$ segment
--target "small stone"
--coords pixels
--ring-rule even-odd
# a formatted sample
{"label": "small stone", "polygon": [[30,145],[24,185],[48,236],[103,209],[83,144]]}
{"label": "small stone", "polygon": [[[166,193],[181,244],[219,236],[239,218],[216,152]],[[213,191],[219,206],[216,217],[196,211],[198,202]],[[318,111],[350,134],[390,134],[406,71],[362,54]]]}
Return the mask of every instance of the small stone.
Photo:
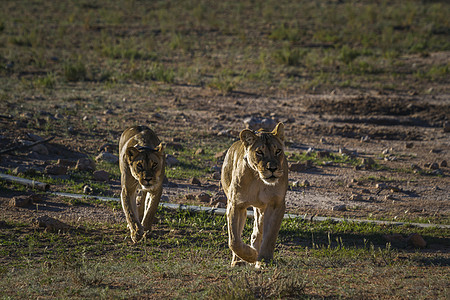
{"label": "small stone", "polygon": [[9,203],[11,207],[26,207],[30,205],[31,203],[30,197],[26,196],[16,196],[11,199]]}
{"label": "small stone", "polygon": [[67,230],[70,229],[70,226],[54,218],[45,215],[37,218],[37,222],[39,227],[43,227],[47,230],[51,231],[56,232],[63,230]]}
{"label": "small stone", "polygon": [[98,155],[97,156],[95,159],[97,162],[101,161],[105,161],[109,163],[115,164],[119,162],[119,157],[111,153],[107,152],[103,152]]}
{"label": "small stone", "polygon": [[303,186],[301,187],[309,187],[310,186],[310,182],[309,181],[305,179],[306,180],[303,180],[301,185]]}
{"label": "small stone", "polygon": [[335,206],[331,209],[334,211],[345,211],[347,210],[347,206],[345,205],[339,205]]}
{"label": "small stone", "polygon": [[213,179],[216,180],[220,180],[221,178],[221,172],[214,172],[212,176]]}
{"label": "small stone", "polygon": [[211,197],[209,194],[203,192],[201,193],[196,196],[197,200],[201,202],[206,203],[210,201]]}
{"label": "small stone", "polygon": [[48,149],[45,145],[41,144],[37,144],[39,145],[36,145],[32,147],[31,148],[32,151],[36,152],[41,155],[48,155],[49,153]]}
{"label": "small stone", "polygon": [[416,233],[412,233],[407,239],[408,244],[416,248],[425,248],[427,244],[425,240],[424,240],[422,236]]}
{"label": "small stone", "polygon": [[196,179],[195,177],[191,179],[191,184],[196,185],[201,185],[201,181],[197,178]]}
{"label": "small stone", "polygon": [[444,160],[440,163],[440,167],[443,168],[448,166],[447,162],[448,161]]}
{"label": "small stone", "polygon": [[47,165],[45,168],[44,172],[45,174],[54,175],[66,175],[67,173],[67,166],[59,165],[56,164],[52,165]]}
{"label": "small stone", "polygon": [[106,171],[102,170],[98,170],[93,173],[94,180],[99,181],[105,182],[109,181],[109,173]]}
{"label": "small stone", "polygon": [[81,171],[94,171],[96,167],[95,162],[92,160],[88,158],[82,158],[77,161],[77,163],[74,169]]}
{"label": "small stone", "polygon": [[409,149],[414,147],[412,146],[415,144],[411,143],[407,143],[405,144],[405,148]]}
{"label": "small stone", "polygon": [[320,143],[325,144],[327,144],[328,143],[326,139],[323,137],[320,138]]}

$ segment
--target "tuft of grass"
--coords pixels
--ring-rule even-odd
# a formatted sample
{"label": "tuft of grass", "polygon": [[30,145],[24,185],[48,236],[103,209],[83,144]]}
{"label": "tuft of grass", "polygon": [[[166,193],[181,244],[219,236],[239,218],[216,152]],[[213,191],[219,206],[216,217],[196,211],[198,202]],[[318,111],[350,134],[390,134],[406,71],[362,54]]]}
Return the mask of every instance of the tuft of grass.
{"label": "tuft of grass", "polygon": [[78,60],[79,61],[66,63],[64,66],[64,77],[67,81],[71,82],[84,81],[86,78],[87,74],[87,70],[85,65],[82,61]]}

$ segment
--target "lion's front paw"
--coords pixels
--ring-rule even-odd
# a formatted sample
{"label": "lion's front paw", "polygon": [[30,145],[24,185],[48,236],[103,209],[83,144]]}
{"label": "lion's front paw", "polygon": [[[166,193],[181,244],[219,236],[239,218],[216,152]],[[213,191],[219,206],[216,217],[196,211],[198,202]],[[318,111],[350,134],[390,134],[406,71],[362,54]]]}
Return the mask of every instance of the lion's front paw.
{"label": "lion's front paw", "polygon": [[132,231],[131,234],[131,238],[134,243],[136,243],[140,241],[142,239],[144,235],[144,231],[143,230],[139,230],[137,231]]}

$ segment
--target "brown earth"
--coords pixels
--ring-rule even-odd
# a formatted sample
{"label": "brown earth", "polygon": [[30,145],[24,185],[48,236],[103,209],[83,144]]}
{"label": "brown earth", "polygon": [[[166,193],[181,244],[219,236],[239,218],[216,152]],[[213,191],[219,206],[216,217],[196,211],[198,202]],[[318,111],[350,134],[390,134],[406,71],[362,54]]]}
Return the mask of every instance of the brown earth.
{"label": "brown earth", "polygon": [[[193,86],[157,86],[159,93],[149,96],[145,85],[136,85],[115,95],[108,95],[100,108],[92,108],[89,103],[83,104],[84,86],[73,85],[80,98],[72,103],[60,103],[58,94],[32,97],[18,103],[7,101],[5,111],[17,111],[11,118],[5,114],[0,119],[1,130],[0,147],[4,149],[17,144],[18,139],[30,139],[26,133],[34,133],[46,137],[44,126],[61,126],[59,135],[46,145],[49,155],[27,150],[1,155],[0,166],[3,173],[20,166],[42,171],[49,162],[62,158],[75,160],[88,155],[97,156],[100,144],[113,144],[111,152],[117,155],[117,143],[122,129],[132,124],[146,124],[154,128],[163,140],[191,147],[209,147],[202,140],[215,139],[224,140],[223,151],[245,126],[244,120],[249,117],[269,118],[286,124],[287,150],[291,162],[295,162],[293,154],[308,151],[337,154],[344,147],[354,159],[372,158],[378,164],[375,168],[339,163],[314,164],[301,172],[290,172],[289,176],[292,187],[286,198],[288,212],[311,215],[340,216],[359,218],[377,218],[426,222],[449,223],[450,169],[446,164],[450,159],[450,133],[445,129],[450,113],[450,98],[446,95],[441,96],[406,94],[385,94],[379,93],[349,94],[336,90],[329,94],[307,94],[285,97],[275,95],[267,96],[237,92],[219,96],[208,88]],[[94,206],[71,206],[57,197],[48,195],[38,206],[12,209],[7,205],[12,196],[25,193],[7,190],[0,193],[0,211],[10,217],[26,215],[31,218],[37,214],[46,213],[62,219],[74,221],[80,218],[100,219],[123,223],[121,212]],[[212,193],[219,191],[219,180],[200,177],[201,185],[192,185],[189,180],[172,180],[164,187],[168,202],[186,202],[186,194],[196,194],[204,191]],[[118,196],[120,186],[117,177],[110,180],[110,196]],[[97,128],[86,130],[86,119],[96,119]],[[64,191],[65,187],[54,183],[50,189]],[[63,111],[58,117],[67,122],[56,122],[52,116]],[[101,97],[102,91],[94,91],[90,97]],[[222,164],[219,160],[210,162],[211,166]],[[309,186],[301,186],[304,180],[309,181]],[[193,198],[188,204],[200,204]]]}

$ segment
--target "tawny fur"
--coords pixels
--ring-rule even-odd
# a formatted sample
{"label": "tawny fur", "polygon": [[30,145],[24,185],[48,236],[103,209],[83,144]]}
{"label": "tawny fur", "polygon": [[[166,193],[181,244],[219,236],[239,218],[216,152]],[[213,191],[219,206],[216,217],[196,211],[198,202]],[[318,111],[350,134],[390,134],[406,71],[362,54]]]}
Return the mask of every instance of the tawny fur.
{"label": "tawny fur", "polygon": [[[121,202],[133,242],[137,242],[143,237],[145,233],[150,231],[151,227],[162,193],[162,184],[164,179],[165,169],[165,159],[164,148],[161,142],[154,132],[149,128],[145,126],[135,126],[125,130],[122,134],[119,143],[119,165],[121,173]],[[136,197],[138,190],[141,190],[142,194],[140,200]],[[141,202],[139,206],[137,202]]]}
{"label": "tawny fur", "polygon": [[[240,140],[234,143],[227,152],[223,165],[221,182],[228,200],[227,209],[227,215],[229,246],[233,254],[231,265],[234,266],[242,262],[256,263],[256,268],[260,266],[262,261],[272,261],[276,241],[285,210],[285,196],[288,185],[288,169],[287,162],[284,152],[284,125],[280,122],[272,132],[254,132],[247,129],[240,132]],[[254,209],[255,218],[250,246],[242,242],[242,233],[246,221],[247,209],[251,205]]]}

